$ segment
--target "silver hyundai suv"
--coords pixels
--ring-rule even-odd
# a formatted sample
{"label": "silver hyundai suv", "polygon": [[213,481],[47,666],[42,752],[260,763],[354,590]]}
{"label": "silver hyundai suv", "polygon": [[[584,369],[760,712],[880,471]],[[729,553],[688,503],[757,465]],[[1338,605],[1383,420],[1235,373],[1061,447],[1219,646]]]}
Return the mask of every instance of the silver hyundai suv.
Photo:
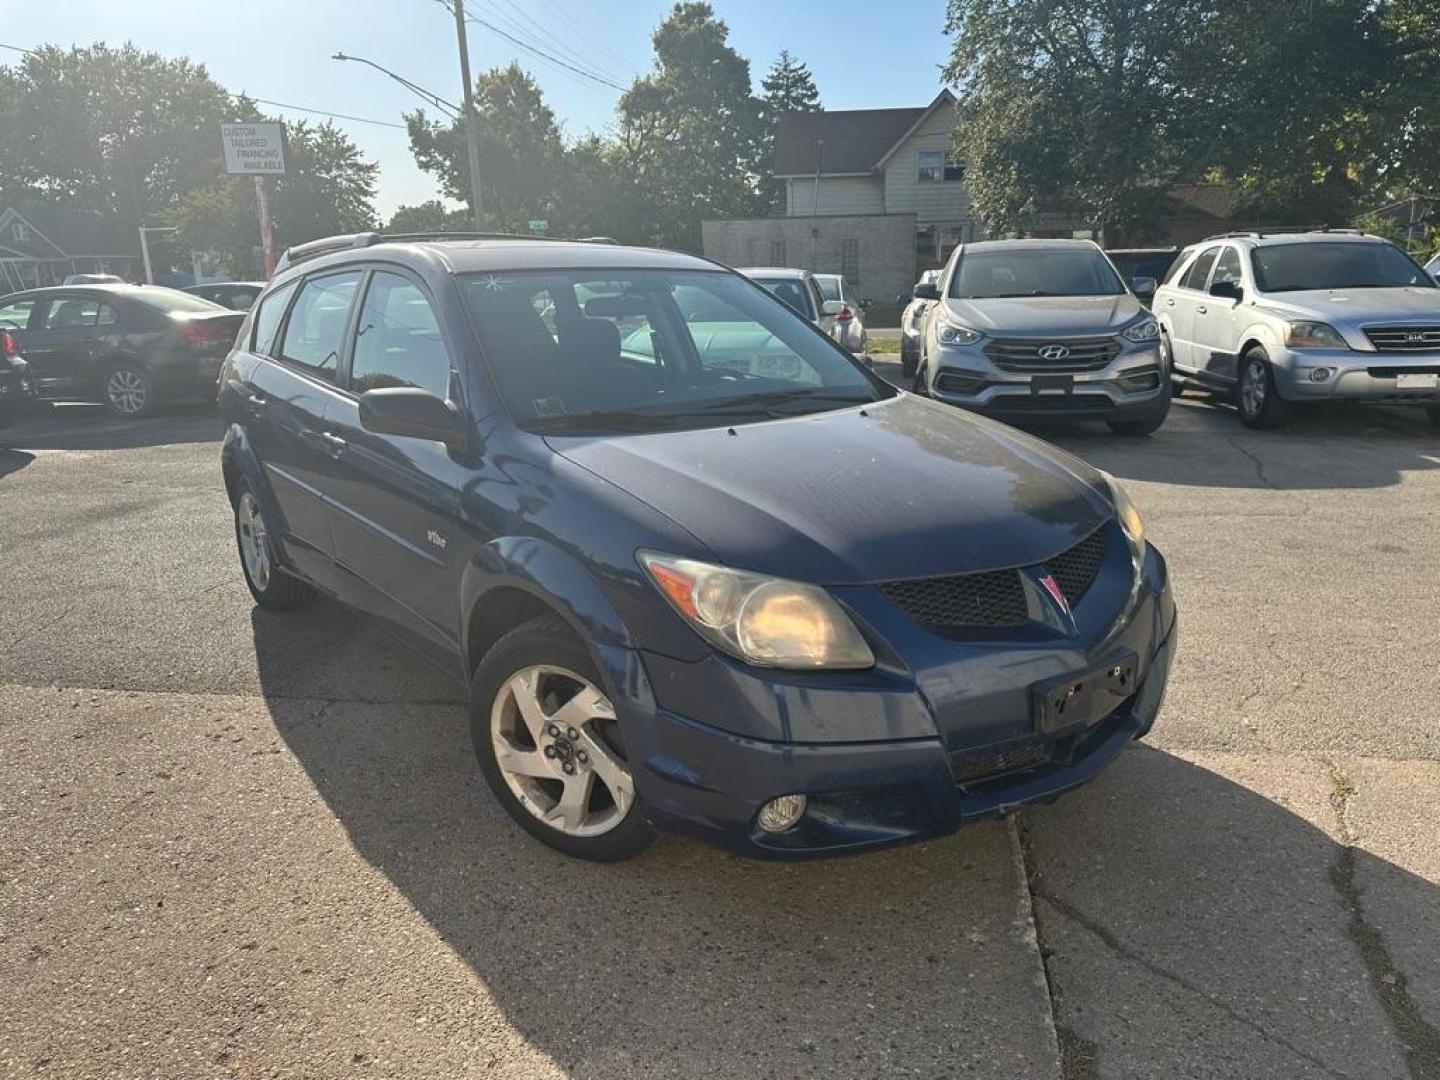
{"label": "silver hyundai suv", "polygon": [[1007,240],[970,243],[956,247],[937,284],[916,286],[915,297],[936,301],[925,314],[913,391],[978,412],[1009,420],[1055,418],[1104,420],[1116,433],[1145,436],[1161,426],[1169,410],[1171,389],[1160,365],[1158,324],[1138,298],[1155,292],[1154,279],[1138,279],[1128,288],[1100,247],[1087,240]]}
{"label": "silver hyundai suv", "polygon": [[1322,230],[1309,232],[1223,234],[1185,249],[1156,294],[1152,307],[1161,325],[1163,358],[1178,386],[1192,384],[1235,396],[1242,423],[1257,428],[1279,425],[1294,404],[1324,401],[1412,404],[1426,407],[1431,422],[1440,424],[1440,287],[1417,263],[1389,241],[1352,230]]}

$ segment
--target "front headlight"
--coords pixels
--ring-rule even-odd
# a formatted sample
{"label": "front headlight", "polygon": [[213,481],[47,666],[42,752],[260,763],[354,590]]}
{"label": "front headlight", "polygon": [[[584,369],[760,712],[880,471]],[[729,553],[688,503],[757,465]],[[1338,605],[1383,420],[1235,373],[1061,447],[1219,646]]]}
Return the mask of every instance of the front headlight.
{"label": "front headlight", "polygon": [[1121,334],[1127,339],[1133,342],[1147,342],[1159,340],[1159,323],[1153,318],[1147,318],[1128,327]]}
{"label": "front headlight", "polygon": [[837,668],[868,668],[875,664],[873,653],[851,620],[827,592],[819,587],[683,558],[642,551],[638,558],[669,603],[701,636],[729,654],[757,666],[798,669]]}
{"label": "front headlight", "polygon": [[1108,473],[1102,473],[1110,490],[1117,518],[1137,557],[1143,556],[1146,543],[1143,520],[1135,504],[1119,481]]}
{"label": "front headlight", "polygon": [[938,340],[942,344],[969,345],[978,342],[984,335],[977,331],[954,323],[942,323],[937,333]]}
{"label": "front headlight", "polygon": [[1287,324],[1286,345],[1292,348],[1331,348],[1346,349],[1348,345],[1341,335],[1332,327],[1321,322],[1305,321],[1295,321]]}

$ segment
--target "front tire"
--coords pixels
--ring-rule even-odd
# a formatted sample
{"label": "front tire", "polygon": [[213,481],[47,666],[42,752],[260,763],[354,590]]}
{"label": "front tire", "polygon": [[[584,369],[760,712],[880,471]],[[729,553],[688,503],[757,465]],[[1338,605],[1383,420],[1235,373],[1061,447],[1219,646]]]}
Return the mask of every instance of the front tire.
{"label": "front tire", "polygon": [[314,599],[315,591],[310,585],[286,574],[278,566],[273,539],[258,499],[246,483],[240,482],[234,501],[234,524],[242,571],[247,587],[258,605],[272,611],[290,610],[304,606]]}
{"label": "front tire", "polygon": [[654,835],[644,820],[617,719],[588,651],[557,616],[542,616],[508,633],[485,654],[472,679],[470,705],[472,741],[480,768],[496,798],[515,821],[534,837],[567,855],[602,862],[619,861],[636,855],[652,841]]}
{"label": "front tire", "polygon": [[1167,334],[1162,330],[1160,337],[1160,354],[1162,373],[1162,377],[1167,378],[1170,384],[1172,397],[1179,397],[1183,394],[1187,384],[1184,380],[1175,373],[1173,361],[1173,352]]}
{"label": "front tire", "polygon": [[1236,399],[1240,420],[1245,426],[1255,429],[1270,429],[1282,425],[1289,416],[1289,408],[1277,392],[1271,365],[1263,348],[1256,347],[1246,353],[1241,362]]}
{"label": "front tire", "polygon": [[112,365],[105,372],[101,383],[103,400],[112,413],[124,419],[137,420],[152,414],[158,404],[152,379],[139,365],[126,362]]}
{"label": "front tire", "polygon": [[918,349],[914,346],[907,346],[907,340],[902,331],[901,341],[900,360],[902,375],[913,380],[918,364]]}

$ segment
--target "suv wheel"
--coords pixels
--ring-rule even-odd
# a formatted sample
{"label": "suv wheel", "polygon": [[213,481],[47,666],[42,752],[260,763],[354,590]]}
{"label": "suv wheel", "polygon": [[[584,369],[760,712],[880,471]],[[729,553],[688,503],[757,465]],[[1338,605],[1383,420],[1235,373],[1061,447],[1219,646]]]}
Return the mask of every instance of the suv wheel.
{"label": "suv wheel", "polygon": [[280,571],[275,556],[275,548],[258,499],[246,484],[241,483],[234,504],[235,532],[245,582],[257,604],[269,610],[286,610],[300,607],[314,599],[313,587]]}
{"label": "suv wheel", "polygon": [[911,347],[902,329],[901,337],[900,360],[902,374],[913,379],[918,365],[918,344]]}
{"label": "suv wheel", "polygon": [[1267,355],[1262,348],[1256,347],[1246,353],[1241,362],[1237,392],[1237,404],[1241,421],[1248,427],[1259,429],[1278,427],[1288,416],[1288,407],[1278,394]]}
{"label": "suv wheel", "polygon": [[1175,373],[1172,350],[1167,334],[1162,329],[1159,346],[1162,377],[1168,379],[1170,384],[1172,397],[1178,397],[1182,395],[1186,387],[1185,381]]}
{"label": "suv wheel", "polygon": [[114,414],[127,419],[138,419],[152,412],[156,404],[154,392],[149,376],[138,367],[130,364],[116,364],[105,371],[102,386],[104,402]]}
{"label": "suv wheel", "polygon": [[526,623],[503,637],[483,658],[472,681],[470,703],[472,741],[480,767],[500,804],[528,833],[565,854],[597,861],[617,861],[635,855],[654,838],[643,818],[617,720],[587,650],[556,616],[545,616]]}

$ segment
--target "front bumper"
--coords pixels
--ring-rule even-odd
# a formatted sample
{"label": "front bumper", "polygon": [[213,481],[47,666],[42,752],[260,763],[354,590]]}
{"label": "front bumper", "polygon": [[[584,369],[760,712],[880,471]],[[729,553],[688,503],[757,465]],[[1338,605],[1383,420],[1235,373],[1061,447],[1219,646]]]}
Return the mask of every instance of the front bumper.
{"label": "front bumper", "polygon": [[[1298,350],[1271,348],[1270,358],[1277,389],[1283,399],[1297,402],[1342,401],[1408,404],[1440,404],[1440,352],[1410,353],[1382,353],[1343,349],[1314,349]],[[1433,381],[1435,386],[1401,386],[1404,381],[1425,383]],[[1421,378],[1408,380],[1400,378],[1407,375]]]}
{"label": "front bumper", "polygon": [[[1109,420],[1132,420],[1149,416],[1168,407],[1163,381],[1158,345],[1126,345],[1107,366],[1097,371],[1072,371],[1059,367],[1052,373],[1021,373],[999,369],[986,354],[983,341],[974,345],[941,347],[938,367],[927,373],[929,394],[935,399],[986,415],[1006,419],[1035,416]],[[1069,376],[1069,389],[1057,392],[1045,384],[1051,375]]]}
{"label": "front bumper", "polygon": [[[1002,731],[988,712],[1004,712],[996,686],[973,692],[958,707],[976,714],[970,727],[946,730],[931,718],[923,734],[914,716],[931,717],[936,671],[929,672],[929,691],[915,683],[905,692],[849,692],[849,696],[817,697],[812,706],[834,713],[873,711],[869,740],[852,726],[847,741],[781,741],[745,736],[657,704],[649,685],[652,676],[666,699],[678,677],[674,669],[636,652],[615,649],[609,656],[610,685],[630,688],[617,700],[637,786],[651,824],[661,830],[691,835],[754,857],[800,858],[843,854],[943,835],[970,823],[1000,816],[1029,803],[1050,801],[1094,778],[1128,743],[1150,731],[1162,702],[1175,646],[1175,612],[1162,562],[1152,549],[1137,597],[1122,623],[1088,648],[1058,646],[1033,662],[1064,662],[1066,671],[1083,671],[1127,648],[1140,662],[1134,692],[1113,710],[1087,726],[1042,735],[1029,720]],[[797,826],[781,834],[766,834],[754,824],[760,807],[772,798],[793,792],[807,795],[810,808]],[[719,711],[753,709],[761,694],[726,694],[716,703],[710,684],[702,692]],[[807,695],[776,695],[792,711]],[[836,729],[854,724],[855,716],[840,716]],[[811,722],[823,729],[828,717]]]}

